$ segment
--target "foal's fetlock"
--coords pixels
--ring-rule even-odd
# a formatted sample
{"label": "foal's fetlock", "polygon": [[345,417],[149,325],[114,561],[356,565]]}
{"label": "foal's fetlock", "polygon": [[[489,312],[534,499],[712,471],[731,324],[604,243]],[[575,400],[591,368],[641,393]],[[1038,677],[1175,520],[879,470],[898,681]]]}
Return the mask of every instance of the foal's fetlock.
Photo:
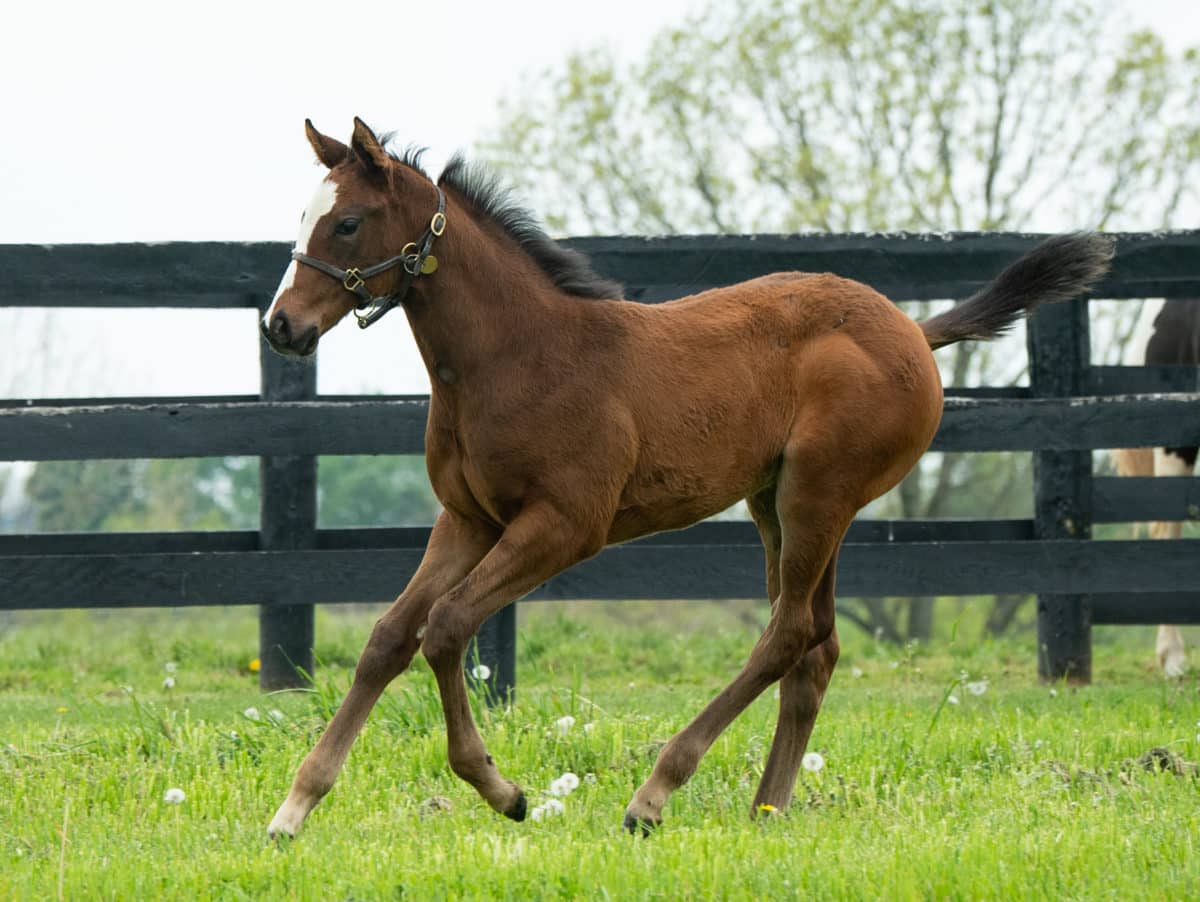
{"label": "foal's fetlock", "polygon": [[644,799],[640,790],[627,807],[623,821],[623,826],[625,830],[636,835],[640,833],[643,837],[647,837],[662,825],[662,812],[666,800]]}
{"label": "foal's fetlock", "polygon": [[511,781],[502,780],[503,788],[498,792],[490,792],[482,787],[477,787],[484,799],[492,809],[512,820],[520,822],[526,818],[527,810],[527,799],[525,794],[519,786]]}

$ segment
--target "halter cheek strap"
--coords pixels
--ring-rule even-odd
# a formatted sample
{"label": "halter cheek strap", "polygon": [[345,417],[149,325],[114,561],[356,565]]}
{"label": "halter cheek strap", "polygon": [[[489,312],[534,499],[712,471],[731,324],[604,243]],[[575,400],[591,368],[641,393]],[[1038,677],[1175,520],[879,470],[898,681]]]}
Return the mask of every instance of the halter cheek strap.
{"label": "halter cheek strap", "polygon": [[[366,328],[381,318],[394,307],[402,303],[416,277],[433,273],[437,268],[437,260],[431,253],[434,240],[443,234],[446,225],[444,193],[438,187],[438,208],[422,236],[415,242],[407,243],[399,255],[368,267],[343,269],[327,262],[298,251],[293,251],[291,257],[295,261],[312,267],[340,281],[345,289],[360,298],[353,312],[361,328]],[[373,296],[366,286],[366,280],[400,265],[405,272],[398,291],[385,296]]]}

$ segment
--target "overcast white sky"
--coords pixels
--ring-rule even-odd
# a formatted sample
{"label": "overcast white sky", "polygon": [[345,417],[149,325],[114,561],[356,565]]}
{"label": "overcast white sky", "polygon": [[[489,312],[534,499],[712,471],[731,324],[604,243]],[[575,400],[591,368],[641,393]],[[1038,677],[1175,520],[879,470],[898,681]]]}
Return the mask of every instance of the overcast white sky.
{"label": "overcast white sky", "polygon": [[[362,0],[338,4],[324,2],[68,3],[38,0],[6,6],[0,38],[0,244],[183,240],[293,240],[299,212],[320,175],[303,136],[303,119],[310,116],[323,131],[345,139],[354,115],[432,150],[426,160],[433,170],[455,149],[467,147],[492,120],[497,98],[515,89],[522,75],[558,61],[571,48],[606,41],[629,59],[642,50],[654,33],[695,5],[694,0],[610,0],[576,3],[530,0],[427,2]],[[0,396],[256,393],[258,337],[251,312],[16,312],[0,309]],[[321,342],[321,391],[424,392],[428,385],[402,316],[394,314],[366,333],[343,326]],[[1129,0],[1131,23],[1154,26],[1174,48],[1200,43],[1200,2]],[[186,347],[157,340],[168,329],[176,336],[181,315],[197,339]]]}

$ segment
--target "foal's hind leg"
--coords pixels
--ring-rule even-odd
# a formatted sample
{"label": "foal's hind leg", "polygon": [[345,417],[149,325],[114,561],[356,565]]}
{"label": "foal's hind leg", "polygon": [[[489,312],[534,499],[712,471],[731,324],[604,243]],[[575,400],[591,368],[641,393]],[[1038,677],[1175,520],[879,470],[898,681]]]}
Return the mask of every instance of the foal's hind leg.
{"label": "foal's hind leg", "polygon": [[[752,814],[757,814],[765,804],[781,810],[787,807],[792,799],[796,778],[826,690],[839,656],[839,644],[836,627],[823,642],[807,651],[798,663],[781,678],[779,717],[771,749],[753,803]],[[832,589],[832,575],[837,563],[831,562],[817,592],[824,596],[827,582]],[[828,596],[832,605],[832,590]]]}
{"label": "foal's hind leg", "polygon": [[826,473],[803,462],[812,455],[798,446],[781,469],[776,497],[782,528],[780,552],[780,593],[766,629],[741,672],[728,687],[662,749],[649,779],[637,790],[626,812],[625,827],[644,831],[661,822],[661,812],[670,794],[688,780],[712,742],[763,690],[791,670],[810,648],[826,641],[833,631],[832,607],[816,609],[812,605],[813,594],[857,508],[846,493],[857,486],[842,485],[847,477],[837,467]]}
{"label": "foal's hind leg", "polygon": [[485,747],[471,713],[462,664],[468,642],[488,617],[567,567],[599,550],[603,543],[603,530],[589,536],[589,531],[547,504],[530,506],[508,525],[498,542],[466,579],[437,601],[429,614],[428,625],[421,647],[434,672],[439,687],[447,727],[448,759],[453,772],[472,785],[492,808],[517,821],[525,819],[526,797],[517,785],[503,778]]}
{"label": "foal's hind leg", "polygon": [[[769,756],[752,806],[752,816],[765,804],[781,810],[790,803],[797,774],[823,698],[840,652],[836,628],[824,642],[808,651],[780,680],[779,719]],[[780,556],[782,541],[782,529],[775,506],[775,485],[746,500],[749,510],[757,525],[766,555],[768,592],[774,607],[780,598]],[[831,617],[834,601],[834,580],[836,572],[836,551],[813,595],[813,608],[829,606]]]}
{"label": "foal's hind leg", "polygon": [[443,513],[435,524],[424,557],[405,590],[375,626],[359,661],[351,688],[317,744],[301,765],[288,795],[267,828],[271,837],[283,834],[294,836],[310,812],[331,788],[367,716],[389,682],[407,668],[419,645],[419,633],[435,600],[459,582],[496,542],[494,532]]}

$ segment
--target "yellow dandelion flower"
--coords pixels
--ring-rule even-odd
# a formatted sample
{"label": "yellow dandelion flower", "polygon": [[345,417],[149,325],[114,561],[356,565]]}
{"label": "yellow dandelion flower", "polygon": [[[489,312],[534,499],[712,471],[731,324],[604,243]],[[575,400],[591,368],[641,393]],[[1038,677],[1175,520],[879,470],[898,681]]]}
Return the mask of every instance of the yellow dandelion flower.
{"label": "yellow dandelion flower", "polygon": [[758,806],[758,811],[768,814],[771,814],[777,811],[776,806],[768,803],[763,803]]}
{"label": "yellow dandelion flower", "polygon": [[248,667],[249,671],[253,673],[258,673],[261,668],[261,662],[259,658],[254,658],[249,662]]}
{"label": "yellow dandelion flower", "polygon": [[56,713],[62,714],[68,712],[68,708],[64,706],[60,706],[56,708]]}

